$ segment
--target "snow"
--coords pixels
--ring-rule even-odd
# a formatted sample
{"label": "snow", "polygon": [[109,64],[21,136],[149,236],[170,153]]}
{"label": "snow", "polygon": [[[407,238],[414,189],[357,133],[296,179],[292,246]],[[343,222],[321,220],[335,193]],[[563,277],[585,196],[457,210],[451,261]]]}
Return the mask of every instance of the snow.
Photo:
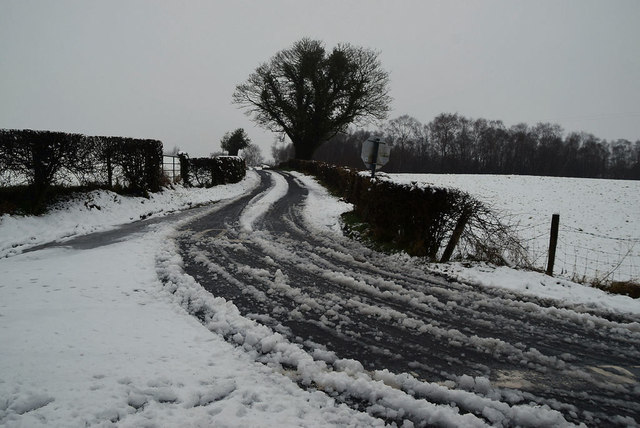
{"label": "snow", "polygon": [[[419,420],[442,426],[483,426],[506,423],[524,426],[568,426],[559,411],[518,400],[506,404],[487,378],[464,376],[446,385],[422,382],[407,374],[365,370],[359,361],[338,359],[333,353],[317,348],[311,354],[254,319],[242,316],[233,303],[205,291],[194,278],[184,273],[174,238],[180,225],[206,212],[201,209],[154,223],[123,241],[105,243],[88,251],[61,246],[27,252],[23,250],[54,240],[68,241],[72,237],[150,216],[159,217],[191,206],[217,201],[205,211],[212,211],[256,187],[260,178],[252,171],[241,183],[205,189],[175,188],[147,199],[122,197],[108,192],[92,192],[37,218],[5,216],[0,220],[0,295],[0,425],[9,427],[68,426],[382,426],[384,418]],[[504,287],[587,306],[596,305],[611,311],[640,313],[640,306],[632,299],[608,294],[564,280],[560,285],[542,275],[480,265],[473,269],[449,263],[438,268],[461,280],[473,281],[491,287]],[[341,235],[340,214],[352,207],[328,194],[316,181],[299,173],[294,176],[310,190],[303,214],[310,227],[329,237]],[[354,299],[347,303],[378,316],[390,317],[412,329],[427,330],[460,340],[463,346],[485,347],[537,360],[545,357],[530,350],[504,349],[505,343],[460,334],[396,313],[378,314],[374,308]],[[239,219],[244,231],[255,235],[255,242],[265,239],[264,249],[274,246],[252,228],[256,221],[288,191],[282,175],[271,172],[271,188],[252,199]],[[264,260],[274,271],[244,267],[246,274],[257,281],[264,281],[279,292],[292,294],[302,318],[306,307],[314,305],[313,297],[294,290],[268,254]],[[384,296],[400,290],[391,281],[366,281],[337,272],[327,272],[334,280]],[[337,392],[358,402],[374,403],[364,413],[337,402],[326,393]],[[407,290],[396,297],[410,305],[427,307],[425,298]],[[410,390],[437,399],[440,405],[412,395]],[[354,261],[358,255],[334,254],[346,261]],[[341,317],[341,308],[337,306],[327,317]],[[245,284],[247,292],[262,293],[250,284]],[[212,271],[216,264],[202,259]]]}
{"label": "snow", "polygon": [[[191,313],[199,313],[204,320],[204,325],[212,331],[226,337],[230,337],[249,354],[270,366],[280,367],[284,366],[295,367],[295,380],[304,385],[311,385],[323,391],[339,393],[343,396],[351,397],[358,401],[378,403],[369,407],[368,412],[376,416],[393,418],[404,416],[442,426],[467,426],[474,427],[487,426],[484,421],[472,414],[461,414],[457,408],[447,405],[437,405],[422,399],[418,399],[406,392],[388,385],[374,378],[374,374],[365,372],[358,361],[338,359],[330,353],[317,360],[298,345],[290,342],[280,334],[252,320],[242,316],[234,305],[222,298],[214,296],[204,290],[193,278],[186,274],[179,268],[180,258],[175,247],[166,246],[159,260],[160,272],[177,302]],[[532,412],[555,415],[553,417],[563,419],[557,411],[523,404],[524,408],[530,408]],[[281,283],[287,279],[276,276],[274,283]],[[292,295],[301,303],[306,296]]]}
{"label": "snow", "polygon": [[288,185],[285,179],[280,175],[270,171],[269,172],[274,185],[262,193],[258,195],[250,201],[247,207],[243,212],[240,218],[240,223],[245,232],[251,232],[253,229],[253,224],[263,215],[267,212],[272,205],[287,194],[288,189]]}
{"label": "snow", "polygon": [[[212,333],[175,301],[176,297],[165,289],[159,280],[156,264],[177,224],[173,222],[150,225],[148,233],[136,235],[127,240],[88,250],[60,247],[12,255],[0,261],[0,425],[14,427],[112,425],[127,427],[148,426],[325,426],[330,425],[376,426],[381,421],[337,403],[324,393],[303,390],[288,378],[266,366],[255,362],[248,353]],[[86,213],[72,204],[66,211],[63,207],[39,219],[17,218],[14,223],[35,234],[44,231],[36,227],[53,228],[63,219],[62,225],[88,220]],[[255,184],[255,178],[249,177],[241,186],[232,185],[202,191],[194,190],[194,199],[220,200],[240,195]],[[104,207],[110,219],[137,218],[137,200],[125,201]],[[179,189],[174,206],[159,204],[166,210],[178,209],[189,197],[190,189]],[[276,346],[272,338],[263,339],[264,348]],[[68,237],[69,229],[63,230],[50,236]],[[30,241],[18,248],[26,248]]]}
{"label": "snow", "polygon": [[353,210],[352,204],[337,199],[329,194],[316,180],[297,172],[292,172],[292,175],[302,182],[309,189],[309,194],[305,205],[304,212],[305,217],[310,225],[321,231],[326,231],[341,234],[340,216],[344,213]]}
{"label": "snow", "polygon": [[305,392],[288,379],[251,360],[249,356],[208,331],[193,317],[172,302],[162,289],[153,266],[159,242],[167,236],[163,226],[142,238],[88,251],[50,249],[11,258],[11,269],[3,265],[2,315],[0,372],[3,376],[0,385],[0,423],[9,426],[77,426],[116,422],[121,426],[141,426],[152,423],[168,426],[207,425],[220,421],[239,426],[303,425],[320,426],[327,420],[369,423],[367,419],[342,406],[337,406],[327,397]]}
{"label": "snow", "polygon": [[602,310],[625,313],[640,314],[640,300],[621,295],[609,294],[599,289],[560,278],[553,278],[539,272],[518,270],[503,266],[499,267],[485,264],[477,264],[472,267],[462,263],[453,262],[446,264],[434,264],[431,268],[457,280],[489,287],[497,287],[511,290],[522,294],[551,299],[567,304],[588,308],[597,308]]}

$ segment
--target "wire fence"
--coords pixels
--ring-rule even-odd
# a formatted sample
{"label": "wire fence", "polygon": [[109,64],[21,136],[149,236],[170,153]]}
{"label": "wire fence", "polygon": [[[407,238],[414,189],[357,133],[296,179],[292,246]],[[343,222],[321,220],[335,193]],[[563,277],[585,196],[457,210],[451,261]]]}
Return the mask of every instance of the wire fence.
{"label": "wire fence", "polygon": [[[640,282],[640,238],[620,237],[608,236],[604,234],[562,224],[561,220],[556,251],[554,275],[581,282],[591,282],[606,283],[631,281],[636,283]],[[545,270],[548,262],[548,256],[550,229],[550,222],[546,221],[516,229],[518,233],[534,267]]]}

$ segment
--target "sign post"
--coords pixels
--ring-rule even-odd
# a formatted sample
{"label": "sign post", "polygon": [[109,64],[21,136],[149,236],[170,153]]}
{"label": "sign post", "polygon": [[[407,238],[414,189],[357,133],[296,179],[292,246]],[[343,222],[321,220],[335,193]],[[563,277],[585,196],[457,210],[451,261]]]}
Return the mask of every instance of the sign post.
{"label": "sign post", "polygon": [[384,142],[383,143],[379,137],[371,137],[363,143],[361,157],[367,168],[371,170],[371,178],[375,178],[375,171],[383,166],[388,162],[390,153],[390,146]]}

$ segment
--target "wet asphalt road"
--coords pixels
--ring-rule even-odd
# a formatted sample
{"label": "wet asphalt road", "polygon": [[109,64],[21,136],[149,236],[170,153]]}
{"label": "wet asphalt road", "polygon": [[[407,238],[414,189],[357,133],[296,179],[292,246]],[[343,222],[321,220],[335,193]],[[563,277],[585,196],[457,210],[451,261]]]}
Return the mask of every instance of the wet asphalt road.
{"label": "wet asphalt road", "polygon": [[[368,370],[386,369],[395,373],[409,373],[418,380],[443,384],[460,384],[461,375],[485,377],[491,381],[492,393],[508,404],[518,400],[549,406],[561,412],[568,421],[595,426],[625,426],[622,416],[640,421],[640,326],[638,318],[567,306],[557,302],[522,296],[512,292],[460,283],[432,273],[419,261],[374,252],[351,240],[315,230],[306,223],[302,211],[308,192],[304,185],[289,174],[261,171],[261,185],[249,194],[188,224],[178,238],[185,271],[213,294],[231,300],[245,316],[255,319],[288,337],[312,353],[316,350],[333,351],[338,357],[358,360]],[[273,174],[283,174],[288,184],[288,193],[254,224],[253,231],[243,230],[239,220],[248,205],[272,186]],[[438,397],[423,397],[437,403]],[[465,403],[456,403],[463,412]]]}

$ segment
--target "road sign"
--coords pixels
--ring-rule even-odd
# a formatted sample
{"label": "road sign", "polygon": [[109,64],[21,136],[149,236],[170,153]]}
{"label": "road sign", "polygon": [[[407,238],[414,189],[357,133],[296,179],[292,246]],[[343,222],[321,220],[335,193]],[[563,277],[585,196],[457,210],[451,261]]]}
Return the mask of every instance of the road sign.
{"label": "road sign", "polygon": [[372,177],[375,175],[375,171],[383,166],[388,162],[390,154],[390,145],[381,141],[380,137],[371,137],[363,143],[361,157],[367,168],[372,171]]}

